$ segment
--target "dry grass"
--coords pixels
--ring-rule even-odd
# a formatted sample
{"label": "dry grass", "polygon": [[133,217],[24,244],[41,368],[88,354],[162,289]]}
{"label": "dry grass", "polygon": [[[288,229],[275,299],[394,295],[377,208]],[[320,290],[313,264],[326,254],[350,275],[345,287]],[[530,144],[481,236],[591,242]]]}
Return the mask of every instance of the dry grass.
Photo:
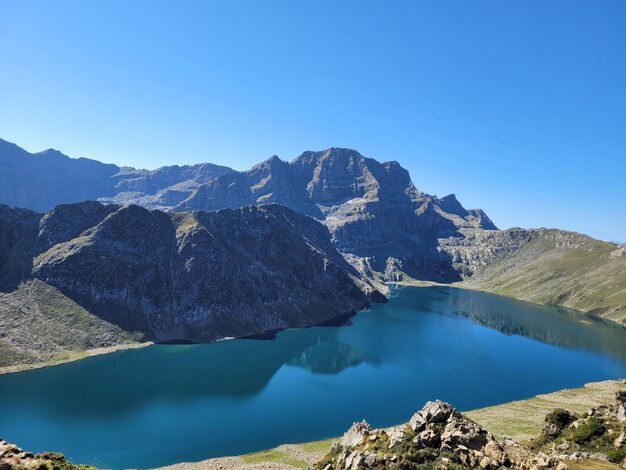
{"label": "dry grass", "polygon": [[626,390],[626,384],[622,381],[606,381],[588,384],[583,388],[569,389],[542,395],[527,400],[517,401],[464,413],[468,417],[475,421],[498,437],[509,436],[522,441],[538,436],[544,420],[545,415],[556,408],[564,408],[575,413],[581,413],[603,404],[609,404],[614,402],[615,392],[619,390]]}

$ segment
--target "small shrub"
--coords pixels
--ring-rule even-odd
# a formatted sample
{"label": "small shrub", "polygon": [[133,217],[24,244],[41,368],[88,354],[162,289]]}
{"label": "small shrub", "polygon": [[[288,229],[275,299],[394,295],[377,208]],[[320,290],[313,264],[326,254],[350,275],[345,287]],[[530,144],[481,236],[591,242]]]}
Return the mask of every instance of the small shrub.
{"label": "small shrub", "polygon": [[56,461],[64,461],[65,459],[64,455],[62,453],[58,452],[45,452],[41,454],[40,453],[40,457],[46,459]]}
{"label": "small shrub", "polygon": [[438,452],[430,449],[421,449],[417,450],[411,447],[403,456],[403,460],[417,464],[427,464],[433,462],[438,456]]}
{"label": "small shrub", "polygon": [[606,430],[605,426],[601,419],[596,417],[591,417],[586,421],[581,424],[577,429],[575,429],[572,435],[572,440],[578,444],[582,445],[586,443],[595,437],[602,436]]}
{"label": "small shrub", "polygon": [[568,411],[564,409],[556,409],[551,412],[545,417],[545,421],[549,423],[554,424],[557,428],[561,430],[573,422],[576,418],[573,414]]}
{"label": "small shrub", "polygon": [[622,447],[618,448],[610,449],[607,453],[608,458],[610,462],[617,463],[621,463],[626,457],[626,448]]}

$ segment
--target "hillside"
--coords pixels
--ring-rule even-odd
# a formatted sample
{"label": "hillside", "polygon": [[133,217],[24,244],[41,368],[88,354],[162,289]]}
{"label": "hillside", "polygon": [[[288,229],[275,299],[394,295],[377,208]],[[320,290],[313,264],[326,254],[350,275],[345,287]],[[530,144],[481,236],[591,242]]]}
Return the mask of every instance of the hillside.
{"label": "hillside", "polygon": [[0,292],[0,368],[0,372],[9,370],[16,365],[24,366],[49,363],[57,363],[82,357],[85,351],[104,348],[111,350],[121,347],[128,347],[143,341],[144,335],[138,332],[129,332],[92,314],[63,294],[56,288],[36,279],[22,282],[17,289],[8,293]]}
{"label": "hillside", "polygon": [[46,214],[0,206],[0,317],[4,329],[0,342],[3,366],[52,360],[73,351],[111,346],[139,341],[212,341],[220,338],[253,335],[286,328],[306,326],[330,321],[384,298],[371,282],[362,276],[340,256],[331,243],[327,229],[315,220],[278,205],[216,212],[163,213],[134,206],[118,206],[87,202],[60,206]]}
{"label": "hillside", "polygon": [[626,322],[626,247],[600,241],[577,233],[558,230],[540,229],[526,231],[526,241],[517,249],[503,258],[487,264],[459,286],[485,290],[539,303],[562,305],[594,314],[622,323]]}
{"label": "hillside", "polygon": [[[69,224],[58,229],[72,231],[71,239],[100,222],[121,205],[132,203],[150,209],[170,209],[183,213],[196,210],[214,212],[225,208],[236,209],[253,205],[280,204],[319,221],[328,230],[330,242],[358,277],[371,283],[433,281],[486,290],[540,303],[563,305],[621,322],[626,319],[626,274],[624,248],[578,234],[555,230],[518,228],[499,230],[482,209],[464,209],[454,194],[442,197],[426,194],[414,185],[408,172],[395,161],[381,163],[352,149],[332,148],[319,152],[307,151],[288,163],[275,156],[242,173],[210,164],[165,167],[152,171],[103,164],[94,160],[70,158],[53,149],[33,155],[13,144],[0,140],[0,203],[39,210],[49,210],[59,202],[75,202],[97,198],[108,206],[75,205],[53,211],[54,217],[44,225],[44,232],[54,223]],[[30,248],[20,240],[0,276],[0,283],[9,283],[14,289],[32,268]],[[21,212],[23,216],[16,224],[38,224],[38,217]],[[183,224],[197,224],[187,216],[180,216]],[[74,215],[64,218],[57,217],[62,209]],[[43,265],[38,272],[45,273],[49,269]],[[33,241],[41,244],[41,236]],[[72,216],[81,222],[75,225]]]}

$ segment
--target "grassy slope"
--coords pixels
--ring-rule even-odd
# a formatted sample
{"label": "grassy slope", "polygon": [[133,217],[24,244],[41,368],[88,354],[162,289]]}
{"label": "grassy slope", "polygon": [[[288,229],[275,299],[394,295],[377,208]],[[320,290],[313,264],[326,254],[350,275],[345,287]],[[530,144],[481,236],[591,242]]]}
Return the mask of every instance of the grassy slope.
{"label": "grassy slope", "polygon": [[[582,388],[563,390],[539,396],[526,400],[517,401],[463,413],[498,437],[509,436],[523,442],[539,435],[545,415],[556,408],[564,408],[576,413],[581,413],[603,404],[613,404],[615,399],[615,390],[626,390],[626,382],[619,380],[614,380],[587,384]],[[244,470],[258,468],[263,463],[265,469],[277,469],[302,468],[317,461],[330,450],[337,438],[300,444],[283,445],[271,450],[235,457],[221,458],[192,463],[182,463],[163,468],[162,470],[203,470],[225,468],[236,470]],[[598,470],[620,468],[616,465],[592,461],[588,461],[570,465],[570,469],[574,470],[594,468]]]}
{"label": "grassy slope", "polygon": [[614,403],[616,390],[626,390],[626,382],[616,380],[608,381],[586,384],[584,388],[567,389],[534,397],[526,400],[517,401],[463,413],[468,417],[475,421],[498,437],[509,436],[520,441],[524,441],[539,435],[546,414],[557,408],[564,408],[575,413],[582,413],[600,405]]}
{"label": "grassy slope", "polygon": [[626,320],[626,249],[613,244],[596,240],[580,234],[555,230],[538,230],[532,232],[531,240],[522,248],[509,257],[484,267],[472,278],[460,283],[459,286],[480,289],[517,298],[545,304],[557,304],[596,314],[623,324]]}
{"label": "grassy slope", "polygon": [[90,351],[105,348],[116,349],[127,346],[134,345],[141,340],[141,336],[135,333],[125,331],[93,315],[65,296],[57,289],[37,280],[33,280],[22,284],[16,291],[9,293],[0,293],[0,373],[41,365],[49,365],[88,356]]}

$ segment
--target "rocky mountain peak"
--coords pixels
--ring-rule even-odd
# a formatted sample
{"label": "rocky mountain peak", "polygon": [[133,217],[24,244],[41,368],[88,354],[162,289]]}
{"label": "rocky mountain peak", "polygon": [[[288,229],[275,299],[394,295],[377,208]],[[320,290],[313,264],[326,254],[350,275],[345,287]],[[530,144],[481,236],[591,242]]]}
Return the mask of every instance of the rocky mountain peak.
{"label": "rocky mountain peak", "polygon": [[54,148],[49,148],[47,149],[36,153],[42,156],[51,156],[49,155],[61,156],[69,158],[64,154],[60,151]]}
{"label": "rocky mountain peak", "polygon": [[257,170],[263,168],[274,168],[286,165],[289,163],[282,160],[276,155],[272,155],[272,156],[265,160],[253,166],[250,171]]}
{"label": "rocky mountain peak", "polygon": [[321,151],[306,151],[292,161],[292,163],[299,160],[310,162],[317,164],[323,160],[332,159],[345,162],[357,160],[365,158],[356,150],[347,148],[331,147]]}
{"label": "rocky mountain peak", "polygon": [[[119,167],[85,159],[74,159],[49,151],[55,158],[42,158],[5,142],[0,148],[0,202],[47,211],[59,203],[92,200],[123,206],[130,203],[151,209],[182,211],[198,210],[215,211],[222,209],[274,203],[280,204],[321,221],[329,230],[334,244],[349,259],[368,270],[381,273],[389,271],[389,259],[392,266],[402,266],[403,272],[412,276],[432,280],[459,280],[459,274],[446,253],[439,249],[439,239],[464,236],[461,231],[497,228],[482,210],[466,210],[453,194],[440,199],[422,192],[415,187],[407,170],[395,161],[381,163],[350,148],[331,147],[320,151],[307,151],[288,163],[275,155],[247,171],[239,172],[215,165],[207,164],[163,167],[155,170],[141,170]],[[46,224],[61,220],[57,211]],[[84,215],[76,214],[77,220],[84,220]],[[43,229],[42,236],[51,236]]]}
{"label": "rocky mountain peak", "polygon": [[458,278],[445,255],[436,249],[436,238],[458,236],[461,229],[485,228],[495,227],[483,213],[466,211],[453,194],[440,200],[420,191],[413,185],[408,171],[395,161],[381,163],[352,149],[334,147],[320,151],[306,151],[289,163],[274,157],[244,172],[235,172],[220,176],[199,187],[194,194],[174,209],[178,211],[202,209],[212,211],[225,207],[238,207],[254,204],[279,203],[320,220],[329,228],[334,244],[344,253],[368,259],[369,268],[379,272],[386,272],[388,259],[396,259],[412,275],[438,280]]}
{"label": "rocky mountain peak", "polygon": [[445,212],[457,215],[461,217],[467,217],[469,213],[460,203],[454,193],[453,193],[439,199],[439,205]]}

